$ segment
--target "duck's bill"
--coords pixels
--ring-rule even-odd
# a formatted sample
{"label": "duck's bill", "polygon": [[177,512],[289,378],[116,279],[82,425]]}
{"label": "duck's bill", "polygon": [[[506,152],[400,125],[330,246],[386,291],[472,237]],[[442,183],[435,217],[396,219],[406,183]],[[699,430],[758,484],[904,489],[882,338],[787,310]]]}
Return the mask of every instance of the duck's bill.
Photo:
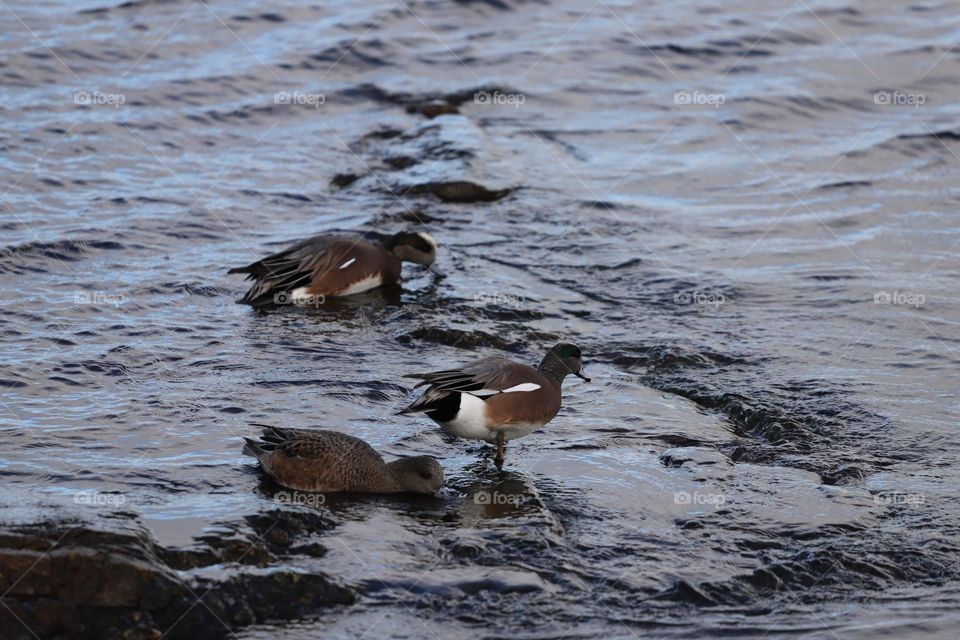
{"label": "duck's bill", "polygon": [[426,268],[435,275],[440,278],[445,278],[446,274],[433,265],[430,265]]}
{"label": "duck's bill", "polygon": [[576,376],[582,379],[587,382],[591,382],[591,379],[585,376],[582,372],[583,371],[576,371],[578,372],[574,372]]}

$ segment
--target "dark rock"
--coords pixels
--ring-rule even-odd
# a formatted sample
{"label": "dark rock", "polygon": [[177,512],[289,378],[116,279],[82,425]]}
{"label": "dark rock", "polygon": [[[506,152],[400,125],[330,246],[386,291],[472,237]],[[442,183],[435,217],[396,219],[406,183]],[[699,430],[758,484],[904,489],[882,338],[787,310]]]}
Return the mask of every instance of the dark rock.
{"label": "dark rock", "polygon": [[413,186],[406,189],[404,195],[431,194],[435,195],[444,202],[466,203],[477,202],[488,202],[501,199],[510,193],[510,189],[491,190],[481,185],[468,181],[447,181],[445,182],[431,182]]}
{"label": "dark rock", "polygon": [[402,135],[403,131],[401,130],[387,127],[375,130],[365,135],[364,138],[377,139],[391,139]]}
{"label": "dark rock", "polygon": [[339,188],[343,188],[358,180],[361,176],[356,174],[348,173],[341,174],[336,174],[330,181],[331,186]]}
{"label": "dark rock", "polygon": [[[299,617],[328,605],[353,603],[354,592],[326,574],[285,569],[266,570],[235,567],[229,576],[218,580],[177,572],[178,568],[190,568],[223,562],[223,549],[245,540],[244,532],[229,532],[228,544],[214,542],[210,547],[187,550],[164,550],[144,531],[105,531],[81,525],[58,524],[23,527],[0,531],[0,592],[5,592],[4,608],[0,608],[0,628],[4,639],[51,637],[123,639],[158,638],[220,638],[232,633],[236,627],[269,620]],[[330,527],[330,522],[319,514],[277,511],[249,518],[253,532],[266,540],[260,548],[247,548],[262,558],[277,550],[288,552],[297,537]],[[326,550],[314,543],[298,547],[317,557]]]}
{"label": "dark rock", "polygon": [[519,352],[523,349],[520,343],[510,343],[497,336],[481,331],[466,331],[436,327],[423,327],[398,337],[397,340],[400,344],[409,345],[422,341],[438,344],[449,345],[472,350],[480,348],[494,348],[505,351]]}
{"label": "dark rock", "polygon": [[422,224],[429,223],[437,219],[433,216],[429,215],[420,210],[406,210],[401,213],[401,218],[407,221]]}
{"label": "dark rock", "polygon": [[398,170],[402,170],[408,168],[417,164],[417,160],[408,156],[396,156],[385,158],[384,161],[391,169]]}
{"label": "dark rock", "polygon": [[429,119],[432,119],[440,115],[451,114],[459,114],[459,109],[453,105],[441,100],[436,100],[427,102],[409,105],[406,109],[407,113],[423,115]]}

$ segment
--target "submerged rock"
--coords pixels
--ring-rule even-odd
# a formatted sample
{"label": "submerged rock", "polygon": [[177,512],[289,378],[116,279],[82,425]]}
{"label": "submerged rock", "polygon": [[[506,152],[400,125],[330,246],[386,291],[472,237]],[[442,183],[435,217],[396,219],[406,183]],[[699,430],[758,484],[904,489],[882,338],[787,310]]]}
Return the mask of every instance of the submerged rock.
{"label": "submerged rock", "polygon": [[406,113],[423,115],[430,120],[440,115],[455,114],[460,114],[459,109],[455,106],[443,100],[433,100],[425,102],[408,105]]}
{"label": "submerged rock", "polygon": [[504,351],[521,352],[522,344],[516,342],[510,343],[498,336],[477,330],[469,332],[455,329],[432,327],[422,327],[397,337],[399,344],[410,345],[420,341],[432,343],[458,346],[465,349],[494,348]]}
{"label": "submerged rock", "polygon": [[460,180],[462,181],[428,182],[407,188],[404,195],[427,194],[435,195],[444,202],[462,203],[479,202],[486,202],[498,200],[509,194],[511,190],[507,188],[492,190],[473,182]]}
{"label": "submerged rock", "polygon": [[331,186],[342,188],[346,187],[352,184],[362,177],[360,175],[352,173],[338,173],[330,181]]}

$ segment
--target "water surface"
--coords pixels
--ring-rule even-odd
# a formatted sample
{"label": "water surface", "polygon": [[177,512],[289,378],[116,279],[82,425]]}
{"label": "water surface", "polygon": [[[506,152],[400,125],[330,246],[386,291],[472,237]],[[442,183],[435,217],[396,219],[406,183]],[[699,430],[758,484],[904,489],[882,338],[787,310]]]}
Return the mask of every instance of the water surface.
{"label": "water surface", "polygon": [[[336,525],[316,537],[328,550],[322,560],[292,556],[282,562],[339,576],[361,594],[357,605],[322,611],[315,618],[235,630],[240,637],[562,637],[951,638],[959,623],[958,391],[958,190],[958,3],[716,2],[414,2],[286,4],[135,1],[116,6],[98,1],[7,4],[0,11],[2,227],[0,328],[4,346],[0,519],[9,524],[78,519],[148,529],[162,545],[184,548],[279,506],[239,446],[254,422],[336,429],[364,438],[387,455],[430,454],[442,459],[450,484],[438,499],[332,498],[322,509]],[[494,353],[532,363],[561,338],[581,344],[593,383],[567,380],[562,413],[544,429],[510,445],[503,475],[480,444],[447,440],[427,419],[393,415],[411,395],[404,373],[442,368]],[[336,306],[259,312],[234,304],[245,284],[225,270],[324,229],[389,232],[408,226],[427,230],[440,242],[444,281],[408,264],[402,288],[373,292]],[[489,201],[450,202],[430,193],[432,184],[466,180],[494,193]],[[432,119],[417,112],[435,99],[458,108]]]}

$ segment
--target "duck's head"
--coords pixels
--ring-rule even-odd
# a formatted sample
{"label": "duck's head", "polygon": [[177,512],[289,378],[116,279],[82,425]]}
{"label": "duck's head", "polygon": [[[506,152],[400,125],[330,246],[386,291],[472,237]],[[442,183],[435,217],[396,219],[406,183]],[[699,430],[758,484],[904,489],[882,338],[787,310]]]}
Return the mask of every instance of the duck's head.
{"label": "duck's head", "polygon": [[581,349],[573,343],[560,343],[551,348],[544,358],[540,366],[540,371],[552,374],[554,378],[561,382],[566,375],[572,374],[588,382],[591,380],[582,373],[583,366]]}
{"label": "duck's head", "polygon": [[392,474],[400,486],[402,491],[407,492],[426,494],[434,494],[440,490],[444,483],[444,476],[442,467],[436,459],[430,456],[415,456],[398,459],[388,464]]}
{"label": "duck's head", "polygon": [[403,231],[392,236],[385,242],[385,248],[402,261],[411,262],[429,267],[436,261],[437,243],[430,235],[424,232],[417,232]]}

